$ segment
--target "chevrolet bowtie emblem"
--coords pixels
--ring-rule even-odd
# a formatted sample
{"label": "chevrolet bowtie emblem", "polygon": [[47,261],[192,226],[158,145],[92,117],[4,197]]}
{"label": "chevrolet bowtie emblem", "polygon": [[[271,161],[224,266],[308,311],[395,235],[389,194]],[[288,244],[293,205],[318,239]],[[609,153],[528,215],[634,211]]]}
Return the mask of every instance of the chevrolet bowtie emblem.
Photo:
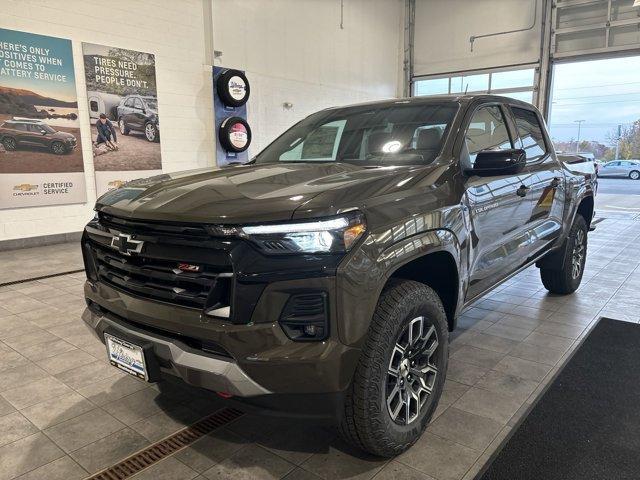
{"label": "chevrolet bowtie emblem", "polygon": [[142,249],[144,242],[142,241],[132,239],[132,236],[127,234],[120,234],[113,237],[112,236],[111,247],[117,250],[121,253],[129,256],[133,253],[140,253]]}

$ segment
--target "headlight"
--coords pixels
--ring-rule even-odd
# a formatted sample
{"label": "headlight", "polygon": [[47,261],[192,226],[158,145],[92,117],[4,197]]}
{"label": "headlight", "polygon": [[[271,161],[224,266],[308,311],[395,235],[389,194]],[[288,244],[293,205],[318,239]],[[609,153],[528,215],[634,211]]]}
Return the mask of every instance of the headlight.
{"label": "headlight", "polygon": [[323,253],[346,252],[362,237],[366,230],[366,225],[363,214],[356,212],[340,216],[303,222],[246,226],[240,228],[241,235],[251,240],[267,253],[283,254],[290,253]]}

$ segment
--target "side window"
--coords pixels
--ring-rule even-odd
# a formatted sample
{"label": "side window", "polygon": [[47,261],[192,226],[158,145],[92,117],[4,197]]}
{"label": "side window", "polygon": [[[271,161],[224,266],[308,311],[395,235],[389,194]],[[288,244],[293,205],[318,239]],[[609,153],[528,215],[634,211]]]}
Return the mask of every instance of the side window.
{"label": "side window", "polygon": [[513,148],[501,109],[497,106],[488,106],[480,108],[474,113],[466,132],[461,159],[465,167],[469,168],[473,167],[477,155],[480,151],[487,150],[501,150]]}
{"label": "side window", "polygon": [[90,104],[90,110],[93,112],[98,112],[99,108],[98,107],[98,102],[94,100],[91,100],[89,106]]}
{"label": "side window", "polygon": [[135,99],[134,108],[142,110],[143,109],[143,105],[140,99],[136,98]]}
{"label": "side window", "polygon": [[125,105],[127,107],[133,107],[134,105],[134,99],[132,98],[130,98],[126,100]]}
{"label": "side window", "polygon": [[16,130],[23,131],[27,131],[27,128],[25,124],[17,123],[14,125],[14,129]]}
{"label": "side window", "polygon": [[515,120],[521,144],[521,148],[525,149],[527,161],[535,161],[544,156],[547,152],[541,125],[537,116],[534,111],[516,107],[511,107]]}

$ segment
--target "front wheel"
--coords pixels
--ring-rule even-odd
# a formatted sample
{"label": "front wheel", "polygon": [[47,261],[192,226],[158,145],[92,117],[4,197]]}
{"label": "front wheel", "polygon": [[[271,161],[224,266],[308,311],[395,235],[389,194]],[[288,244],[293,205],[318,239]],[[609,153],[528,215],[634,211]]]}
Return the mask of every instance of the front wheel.
{"label": "front wheel", "polygon": [[129,127],[128,127],[125,122],[122,118],[118,121],[120,133],[123,135],[129,135],[130,131]]}
{"label": "front wheel", "polygon": [[585,219],[579,214],[577,214],[567,239],[568,244],[567,249],[562,265],[558,268],[541,268],[540,271],[542,283],[547,290],[553,293],[566,295],[575,292],[580,285],[584,271],[587,252],[587,239],[588,227]]}
{"label": "front wheel", "polygon": [[17,146],[15,138],[7,137],[3,139],[2,143],[6,151],[12,151],[16,150]]}
{"label": "front wheel", "polygon": [[52,152],[57,155],[61,155],[65,154],[67,150],[65,146],[62,142],[58,142],[56,141],[51,144],[51,148],[50,146]]}
{"label": "front wheel", "polygon": [[159,140],[159,133],[157,127],[152,123],[147,123],[145,126],[145,135],[146,139],[150,142],[158,142]]}
{"label": "front wheel", "polygon": [[640,177],[640,172],[635,170],[634,170],[629,173],[629,178],[633,180],[638,180]]}
{"label": "front wheel", "polygon": [[443,389],[448,360],[448,323],[440,298],[431,288],[418,282],[405,280],[392,280],[383,290],[374,313],[368,337],[358,363],[352,384],[346,396],[344,409],[339,428],[341,436],[350,443],[367,452],[384,457],[396,456],[406,450],[420,438],[435,410]]}

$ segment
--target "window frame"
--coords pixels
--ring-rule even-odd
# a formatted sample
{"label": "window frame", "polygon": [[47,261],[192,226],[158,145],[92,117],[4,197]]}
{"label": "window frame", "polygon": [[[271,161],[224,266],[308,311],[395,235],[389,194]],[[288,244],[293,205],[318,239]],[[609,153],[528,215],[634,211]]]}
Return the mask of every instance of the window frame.
{"label": "window frame", "polygon": [[534,160],[526,160],[526,165],[535,165],[543,162],[548,159],[552,150],[550,147],[550,140],[546,132],[545,125],[538,111],[535,109],[530,108],[526,106],[510,103],[506,103],[505,105],[508,109],[511,116],[515,132],[522,148],[526,151],[522,146],[523,145],[518,128],[515,114],[512,108],[517,108],[522,110],[526,110],[534,114],[538,122],[542,135],[545,148],[545,152],[538,158]]}
{"label": "window frame", "polygon": [[462,123],[461,134],[456,142],[454,149],[454,155],[458,162],[460,169],[466,177],[471,176],[463,166],[463,162],[461,156],[463,150],[462,147],[466,139],[466,134],[477,111],[483,108],[494,106],[498,107],[503,117],[512,148],[515,148],[515,140],[517,133],[511,113],[507,108],[506,103],[497,101],[484,101],[470,106]]}

